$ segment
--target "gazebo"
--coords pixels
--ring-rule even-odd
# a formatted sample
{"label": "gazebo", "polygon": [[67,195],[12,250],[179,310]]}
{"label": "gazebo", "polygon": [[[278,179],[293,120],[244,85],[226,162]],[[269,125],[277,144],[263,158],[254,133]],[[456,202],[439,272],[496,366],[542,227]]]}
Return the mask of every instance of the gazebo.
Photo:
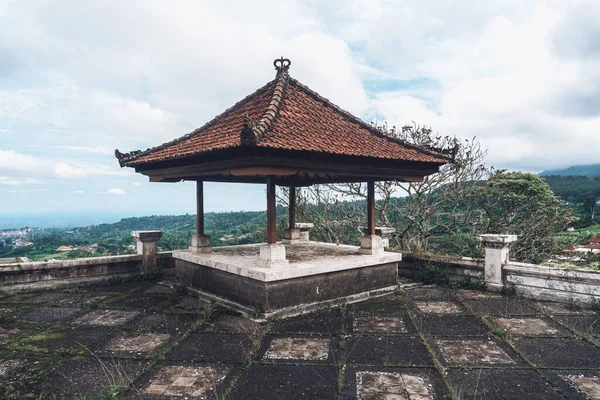
{"label": "gazebo", "polygon": [[[114,151],[121,167],[133,167],[136,171],[149,177],[150,182],[196,181],[197,191],[197,235],[193,234],[190,249],[173,252],[178,277],[186,282],[190,289],[205,297],[219,300],[244,312],[264,311],[266,315],[298,313],[314,308],[381,295],[395,289],[397,268],[402,255],[384,251],[381,238],[375,231],[375,182],[391,180],[418,182],[428,175],[437,172],[440,166],[452,161],[451,154],[419,147],[390,136],[338,107],[289,75],[290,60],[282,58],[274,60],[277,77],[201,127],[182,137],[147,150],[127,153]],[[296,223],[295,210],[296,188],[316,184],[366,182],[368,190],[366,234],[362,237],[360,248],[311,242],[299,230],[306,227]],[[209,237],[204,233],[203,196],[204,181],[267,184],[267,244],[212,248]],[[284,235],[284,244],[276,241],[276,185],[289,187],[289,225]]]}

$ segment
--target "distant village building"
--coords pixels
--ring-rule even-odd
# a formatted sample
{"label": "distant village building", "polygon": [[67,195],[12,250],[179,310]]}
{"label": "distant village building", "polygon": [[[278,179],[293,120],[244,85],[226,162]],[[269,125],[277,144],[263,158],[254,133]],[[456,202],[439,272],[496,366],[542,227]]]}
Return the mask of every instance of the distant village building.
{"label": "distant village building", "polygon": [[586,240],[587,245],[571,245],[565,248],[563,251],[568,253],[572,252],[583,253],[600,253],[600,233]]}
{"label": "distant village building", "polygon": [[587,240],[587,243],[592,244],[600,244],[600,234],[598,234],[594,236]]}
{"label": "distant village building", "polygon": [[61,252],[65,252],[74,250],[71,246],[67,246],[61,245],[55,250]]}
{"label": "distant village building", "polygon": [[26,241],[19,239],[18,238],[15,242],[15,247],[22,247],[31,246],[35,243],[27,241]]}

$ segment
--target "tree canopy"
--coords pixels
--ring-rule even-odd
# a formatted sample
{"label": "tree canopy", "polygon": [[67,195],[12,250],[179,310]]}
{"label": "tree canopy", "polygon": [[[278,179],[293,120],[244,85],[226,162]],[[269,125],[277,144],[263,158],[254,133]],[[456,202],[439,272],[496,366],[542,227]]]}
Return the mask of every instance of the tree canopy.
{"label": "tree canopy", "polygon": [[485,185],[475,186],[470,189],[468,198],[480,207],[481,213],[480,225],[477,230],[483,233],[512,234],[519,235],[519,239],[513,248],[512,254],[514,258],[521,261],[537,263],[546,261],[551,255],[561,251],[555,239],[557,233],[564,230],[573,219],[572,215],[565,202],[559,199],[539,176],[530,173],[514,172],[507,172],[502,170],[492,173]]}

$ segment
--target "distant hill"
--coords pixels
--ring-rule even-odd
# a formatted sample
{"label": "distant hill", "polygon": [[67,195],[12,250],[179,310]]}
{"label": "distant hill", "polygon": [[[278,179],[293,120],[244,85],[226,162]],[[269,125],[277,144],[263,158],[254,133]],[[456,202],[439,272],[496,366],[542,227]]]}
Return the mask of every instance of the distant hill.
{"label": "distant hill", "polygon": [[556,170],[550,170],[544,171],[539,174],[541,176],[600,176],[600,164],[593,164],[591,165],[586,165],[572,166],[564,169]]}
{"label": "distant hill", "polygon": [[555,194],[567,202],[578,203],[583,203],[587,197],[594,197],[600,200],[600,175],[592,177],[584,176],[571,176],[550,175],[542,177],[551,188]]}

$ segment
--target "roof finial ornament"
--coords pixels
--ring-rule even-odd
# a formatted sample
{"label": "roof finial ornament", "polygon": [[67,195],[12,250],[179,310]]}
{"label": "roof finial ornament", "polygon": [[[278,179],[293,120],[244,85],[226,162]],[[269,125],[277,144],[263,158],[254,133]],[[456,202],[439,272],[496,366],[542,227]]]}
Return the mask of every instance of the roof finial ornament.
{"label": "roof finial ornament", "polygon": [[276,59],[274,60],[273,64],[275,67],[277,71],[277,73],[287,72],[288,71],[291,64],[291,62],[289,59],[281,57],[282,58]]}

